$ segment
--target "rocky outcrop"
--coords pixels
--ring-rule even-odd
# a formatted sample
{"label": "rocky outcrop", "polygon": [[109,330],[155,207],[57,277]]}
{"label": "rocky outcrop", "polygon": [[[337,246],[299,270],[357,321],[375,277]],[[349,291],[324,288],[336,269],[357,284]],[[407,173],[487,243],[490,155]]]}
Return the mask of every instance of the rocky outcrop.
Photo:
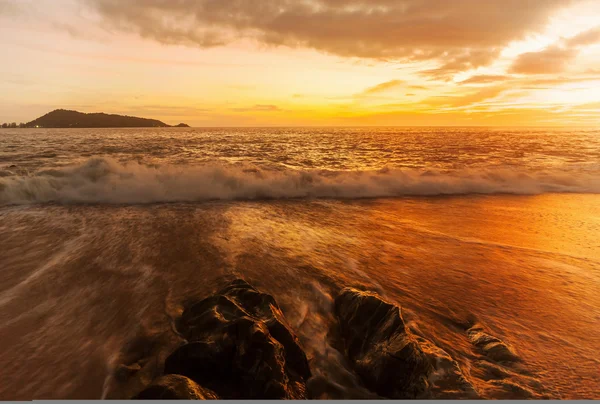
{"label": "rocky outcrop", "polygon": [[[306,384],[311,375],[307,358],[273,297],[259,291],[239,278],[214,295],[187,305],[181,315],[175,322],[175,331],[185,343],[173,351],[167,350],[162,375],[133,398],[140,399],[307,399]],[[366,387],[378,396],[396,399],[435,398],[479,398],[479,393],[463,374],[459,365],[448,353],[420,335],[418,330],[409,330],[402,317],[400,307],[384,300],[375,293],[346,288],[335,299],[334,309],[339,325],[336,339],[341,344],[338,348],[347,358],[352,369]],[[114,379],[124,383],[145,369],[142,359],[157,350],[153,341],[139,338],[132,345],[129,360],[115,369]],[[483,331],[481,327],[475,326],[468,330],[472,343],[489,356],[506,360],[509,348],[499,340]]]}
{"label": "rocky outcrop", "polygon": [[187,400],[203,400],[218,399],[218,396],[212,391],[202,387],[188,378],[184,376],[173,374],[168,374],[159,378],[150,386],[134,397],[134,399],[149,400],[155,399],[166,400],[182,399]]}
{"label": "rocky outcrop", "polygon": [[381,396],[398,399],[423,397],[428,386],[428,377],[433,369],[431,361],[423,351],[417,340],[406,328],[399,307],[383,300],[376,294],[349,288],[342,290],[335,302],[335,313],[339,322],[341,335],[346,353],[354,370],[361,378],[367,387]]}
{"label": "rocky outcrop", "polygon": [[[165,362],[164,373],[168,375],[181,375],[192,380],[203,389],[202,394],[213,390],[220,398],[227,399],[241,398],[246,399],[268,398],[275,399],[306,399],[306,381],[310,376],[308,361],[295,336],[286,323],[283,314],[272,296],[260,292],[242,280],[236,280],[217,294],[187,307],[177,323],[177,331],[188,341],[170,355]],[[184,379],[177,379],[176,387],[155,384],[139,394],[155,394],[164,391],[186,394],[197,391],[184,384]]]}

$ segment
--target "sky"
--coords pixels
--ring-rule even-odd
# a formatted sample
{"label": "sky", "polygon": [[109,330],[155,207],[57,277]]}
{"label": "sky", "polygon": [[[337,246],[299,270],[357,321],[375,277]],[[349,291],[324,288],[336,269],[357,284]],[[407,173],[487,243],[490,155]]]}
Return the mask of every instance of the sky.
{"label": "sky", "polygon": [[183,121],[193,126],[256,126],[387,125],[584,126],[600,126],[600,0],[148,0],[0,0],[0,122],[28,122],[56,108],[123,114],[158,119],[173,125]]}

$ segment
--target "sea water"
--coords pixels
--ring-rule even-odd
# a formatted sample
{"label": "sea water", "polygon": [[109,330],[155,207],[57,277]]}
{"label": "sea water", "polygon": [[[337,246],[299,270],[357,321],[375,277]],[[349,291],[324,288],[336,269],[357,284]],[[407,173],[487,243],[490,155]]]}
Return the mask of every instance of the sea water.
{"label": "sea water", "polygon": [[[18,129],[0,131],[0,381],[0,399],[64,398],[125,398],[132,393],[113,379],[127,346],[142,337],[162,343],[155,367],[159,373],[165,357],[179,344],[171,329],[186,299],[210,296],[225,280],[240,277],[275,297],[309,357],[313,376],[308,391],[314,398],[372,398],[339,351],[331,302],[342,287],[351,286],[372,290],[400,306],[410,329],[446,352],[455,361],[478,398],[600,398],[600,131],[591,129],[431,128],[167,128],[161,129]],[[487,358],[472,345],[466,330],[476,323],[508,345],[519,359],[508,364]],[[433,397],[464,397],[459,386],[433,382]]]}

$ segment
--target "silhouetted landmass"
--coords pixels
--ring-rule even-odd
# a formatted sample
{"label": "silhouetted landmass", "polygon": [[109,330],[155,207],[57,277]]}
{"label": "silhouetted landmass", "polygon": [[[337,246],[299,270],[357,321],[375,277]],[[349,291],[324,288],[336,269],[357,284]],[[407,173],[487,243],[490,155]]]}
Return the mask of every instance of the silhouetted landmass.
{"label": "silhouetted landmass", "polygon": [[177,125],[174,126],[176,127],[190,127],[190,126],[184,123],[180,123]]}
{"label": "silhouetted landmass", "polygon": [[4,123],[1,125],[0,126],[2,128],[24,128],[26,124],[24,123],[17,124],[14,122],[10,123]]}
{"label": "silhouetted landmass", "polygon": [[[170,125],[158,120],[112,114],[98,113],[83,113],[71,110],[57,109],[24,125],[24,127],[31,128],[116,128],[130,127],[132,128],[143,127],[171,127]],[[179,127],[190,127],[183,123],[176,126]]]}

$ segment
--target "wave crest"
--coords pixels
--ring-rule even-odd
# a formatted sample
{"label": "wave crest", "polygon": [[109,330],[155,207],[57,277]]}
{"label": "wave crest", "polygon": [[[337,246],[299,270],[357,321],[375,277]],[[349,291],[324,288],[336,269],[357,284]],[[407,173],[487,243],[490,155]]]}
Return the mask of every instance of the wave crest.
{"label": "wave crest", "polygon": [[577,173],[561,171],[517,171],[513,169],[470,169],[449,171],[394,169],[385,169],[374,171],[276,170],[247,166],[210,164],[201,166],[155,165],[146,165],[135,162],[121,163],[112,158],[90,158],[81,164],[65,168],[44,170],[32,175],[12,175],[0,176],[0,204],[21,204],[51,202],[62,203],[126,203],[185,202],[216,200],[244,200],[298,198],[340,198],[345,199],[425,195],[494,194],[498,193],[519,194],[562,193],[600,193],[600,175],[582,172]]}

